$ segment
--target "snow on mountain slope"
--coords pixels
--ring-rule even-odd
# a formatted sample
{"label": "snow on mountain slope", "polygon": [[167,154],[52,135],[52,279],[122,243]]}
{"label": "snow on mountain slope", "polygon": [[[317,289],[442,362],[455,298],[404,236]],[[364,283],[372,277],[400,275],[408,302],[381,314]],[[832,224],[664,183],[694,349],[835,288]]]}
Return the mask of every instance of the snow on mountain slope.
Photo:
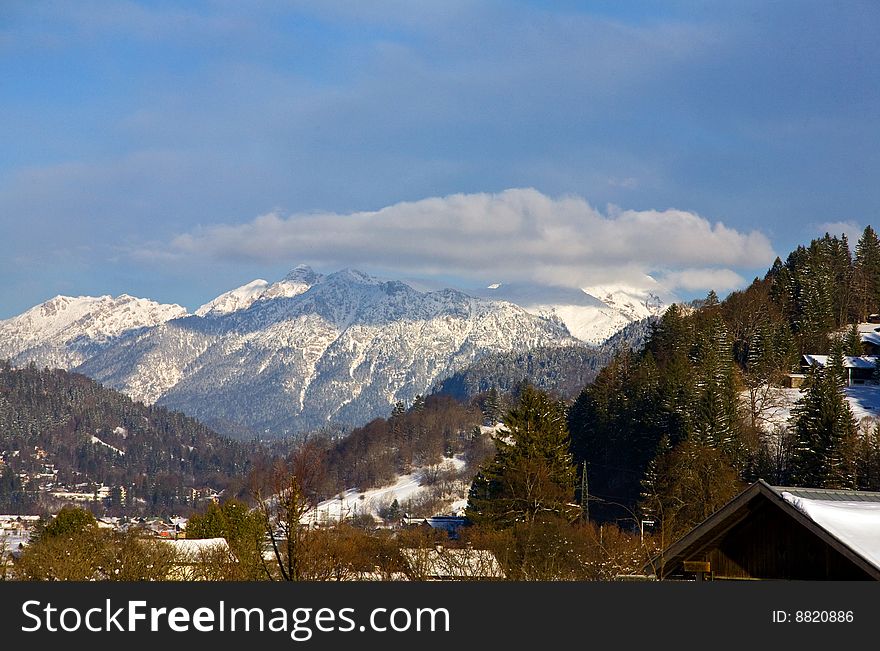
{"label": "snow on mountain slope", "polygon": [[186,309],[176,304],[164,304],[123,294],[119,296],[82,297],[57,296],[17,316],[0,322],[0,358],[9,358],[14,365],[33,361],[39,365],[70,368],[80,364],[96,351],[124,333],[157,325],[186,315]]}
{"label": "snow on mountain slope", "polygon": [[[459,456],[445,460],[436,467],[416,467],[410,474],[399,475],[395,481],[384,486],[363,491],[353,488],[346,491],[333,498],[320,502],[317,507],[309,510],[300,518],[303,524],[324,524],[348,520],[359,516],[368,515],[380,521],[380,512],[389,506],[396,500],[402,511],[407,511],[411,504],[431,491],[432,487],[426,476],[428,472],[447,471],[461,472],[466,465],[463,459]],[[452,487],[452,492],[445,496],[448,515],[460,515],[466,505],[470,481],[461,480]]]}
{"label": "snow on mountain slope", "polygon": [[259,279],[218,296],[189,316],[183,307],[130,297],[58,297],[0,324],[0,354],[19,366],[30,361],[79,371],[144,402],[162,404],[213,423],[227,423],[253,431],[277,434],[301,432],[331,424],[349,426],[387,414],[395,401],[409,402],[442,380],[487,355],[550,346],[568,346],[602,342],[633,321],[663,310],[658,288],[606,287],[579,289],[496,284],[474,296],[455,290],[419,291],[402,282],[381,280],[350,268],[326,276],[300,265],[275,284]]}
{"label": "snow on mountain slope", "polygon": [[522,307],[533,314],[563,323],[573,336],[588,344],[599,345],[630,323],[652,316],[661,314],[671,299],[652,278],[646,278],[646,288],[642,289],[630,286],[600,286],[577,289],[502,284],[496,282],[478,295],[511,302]]}
{"label": "snow on mountain slope", "polygon": [[334,423],[351,426],[388,413],[395,401],[411,402],[417,394],[425,394],[438,378],[454,373],[484,354],[542,346],[576,344],[561,324],[534,316],[510,303],[475,298],[453,289],[422,293],[399,281],[382,281],[352,269],[321,276],[302,266],[276,285],[279,295],[269,298],[264,294],[245,309],[177,319],[121,338],[83,363],[78,370],[137,399],[166,405],[203,419],[241,423],[258,432],[294,433]]}
{"label": "snow on mountain slope", "polygon": [[201,306],[195,311],[196,316],[202,316],[225,314],[247,308],[265,292],[269,284],[266,280],[257,279],[242,286],[224,293],[207,303]]}
{"label": "snow on mountain slope", "polygon": [[280,281],[270,284],[262,279],[257,279],[237,288],[224,293],[195,310],[195,315],[202,317],[209,316],[218,316],[246,309],[258,301],[279,298],[289,298],[306,292],[312,285],[321,280],[322,276],[316,273],[306,265],[299,265]]}

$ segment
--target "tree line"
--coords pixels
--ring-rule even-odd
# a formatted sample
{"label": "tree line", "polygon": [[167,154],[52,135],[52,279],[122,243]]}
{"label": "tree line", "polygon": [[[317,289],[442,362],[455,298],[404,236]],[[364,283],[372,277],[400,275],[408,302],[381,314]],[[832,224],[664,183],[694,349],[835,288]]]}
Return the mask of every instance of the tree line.
{"label": "tree line", "polygon": [[[856,423],[844,393],[844,355],[862,355],[862,346],[855,324],[880,311],[880,242],[871,226],[866,228],[852,256],[846,238],[827,235],[793,251],[784,263],[778,258],[765,276],[720,302],[714,292],[691,306],[672,306],[657,323],[642,351],[619,353],[581,393],[567,414],[575,459],[586,469],[595,516],[609,521],[636,512],[661,523],[673,539],[720,507],[746,483],[761,477],[772,483],[833,488],[880,490],[880,430],[875,422]],[[802,354],[830,354],[828,366],[809,368],[789,425],[778,415],[786,409],[786,397],[781,385],[788,373],[800,371]]]}

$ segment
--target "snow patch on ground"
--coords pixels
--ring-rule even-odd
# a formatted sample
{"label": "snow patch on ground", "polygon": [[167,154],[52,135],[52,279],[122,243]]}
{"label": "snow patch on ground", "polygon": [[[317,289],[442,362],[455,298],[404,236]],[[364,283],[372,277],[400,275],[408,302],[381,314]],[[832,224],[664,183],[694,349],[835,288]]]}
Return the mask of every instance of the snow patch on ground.
{"label": "snow patch on ground", "polygon": [[108,448],[120,455],[125,455],[125,452],[103,441],[96,436],[92,435],[90,438],[92,444],[100,445]]}
{"label": "snow patch on ground", "polygon": [[[352,488],[331,499],[326,500],[318,504],[317,508],[309,511],[301,519],[301,523],[323,524],[365,515],[369,515],[380,521],[379,510],[388,506],[396,499],[403,509],[406,501],[416,499],[431,488],[425,476],[430,472],[438,469],[433,465],[414,469],[411,473],[399,476],[395,482],[385,486],[362,491]],[[443,460],[439,467],[442,472],[452,470],[458,472],[464,469],[466,462],[459,456]],[[466,496],[459,496],[448,510],[452,513],[455,506],[467,501]]]}
{"label": "snow patch on ground", "polygon": [[[874,419],[880,419],[880,385],[855,385],[844,389],[847,400],[857,423],[865,418]],[[794,388],[780,388],[779,393],[779,405],[768,409],[767,418],[773,424],[780,427],[791,426],[792,422],[793,410],[797,402],[803,395],[800,389]]]}

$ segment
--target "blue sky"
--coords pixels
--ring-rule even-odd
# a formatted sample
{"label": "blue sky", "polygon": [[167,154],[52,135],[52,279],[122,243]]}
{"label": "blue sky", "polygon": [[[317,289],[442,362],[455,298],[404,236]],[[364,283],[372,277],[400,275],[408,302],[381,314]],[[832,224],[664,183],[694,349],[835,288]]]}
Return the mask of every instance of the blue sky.
{"label": "blue sky", "polygon": [[345,1],[39,2],[4,0],[0,13],[0,319],[58,294],[133,294],[195,307],[225,290],[260,276],[272,281],[302,261],[327,271],[350,265],[385,275],[470,285],[511,280],[577,285],[637,281],[648,272],[686,296],[729,290],[765,270],[774,257],[828,229],[855,233],[880,214],[880,4],[873,2],[593,2]]}

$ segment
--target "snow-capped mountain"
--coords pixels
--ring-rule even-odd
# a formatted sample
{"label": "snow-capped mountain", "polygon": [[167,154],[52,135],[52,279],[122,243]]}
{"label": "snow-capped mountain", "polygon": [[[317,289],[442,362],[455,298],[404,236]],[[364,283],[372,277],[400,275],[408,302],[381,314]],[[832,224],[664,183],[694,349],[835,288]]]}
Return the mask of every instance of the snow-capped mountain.
{"label": "snow-capped mountain", "polygon": [[276,433],[299,432],[330,424],[353,425],[387,413],[396,401],[408,402],[483,356],[542,347],[598,343],[636,319],[660,312],[663,303],[652,292],[620,287],[595,288],[590,291],[497,284],[477,297],[452,289],[421,292],[402,282],[381,280],[351,269],[324,276],[302,265],[276,283],[258,279],[217,297],[190,314],[182,307],[131,297],[57,297],[0,324],[0,354],[19,366],[30,361],[81,372],[136,399],[175,408],[222,428]]}
{"label": "snow-capped mountain", "polygon": [[56,299],[0,324],[4,354],[19,365],[31,360],[79,371],[140,400],[176,408],[214,424],[246,425],[251,431],[298,432],[329,424],[358,425],[387,412],[396,401],[411,402],[417,394],[426,394],[435,383],[486,354],[544,346],[578,344],[559,322],[538,317],[511,303],[477,298],[455,290],[421,292],[401,282],[381,280],[351,269],[324,276],[300,266],[276,284],[258,280],[221,295],[189,315],[181,306],[164,306],[132,297]]}
{"label": "snow-capped mountain", "polygon": [[161,304],[150,300],[123,294],[119,296],[81,297],[57,296],[15,317],[0,322],[0,358],[6,358],[17,365],[32,361],[41,366],[74,368],[124,333],[141,328],[147,328],[187,314],[186,309],[177,304]]}
{"label": "snow-capped mountain", "polygon": [[289,298],[305,292],[323,277],[305,265],[299,265],[280,281],[270,284],[262,279],[258,279],[222,294],[211,301],[199,307],[194,313],[198,316],[219,316],[248,308],[256,301],[278,298]]}
{"label": "snow-capped mountain", "polygon": [[242,286],[224,293],[207,303],[201,306],[195,311],[195,315],[202,317],[210,315],[214,316],[231,313],[248,307],[264,293],[269,285],[268,281],[261,279],[257,279]]}
{"label": "snow-capped mountain", "polygon": [[645,288],[622,285],[618,286],[597,286],[577,289],[496,283],[477,293],[484,297],[509,301],[522,307],[532,314],[563,323],[573,336],[588,344],[600,345],[630,323],[661,314],[674,299],[652,279],[646,277]]}

